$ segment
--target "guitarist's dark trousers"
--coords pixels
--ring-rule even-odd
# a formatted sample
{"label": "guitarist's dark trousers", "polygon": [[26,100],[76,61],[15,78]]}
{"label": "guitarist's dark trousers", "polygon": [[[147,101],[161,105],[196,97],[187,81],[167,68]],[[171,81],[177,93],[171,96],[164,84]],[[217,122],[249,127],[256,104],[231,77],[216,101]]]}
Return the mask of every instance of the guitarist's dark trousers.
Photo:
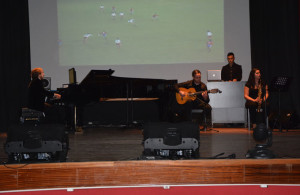
{"label": "guitarist's dark trousers", "polygon": [[178,117],[177,120],[184,121],[192,121],[192,109],[203,109],[203,113],[201,118],[199,120],[200,123],[203,123],[204,119],[205,116],[206,118],[207,125],[211,123],[211,110],[212,110],[211,106],[207,103],[198,98],[195,98],[197,99],[193,101],[189,101],[184,104],[178,104],[175,100],[174,105],[174,115]]}

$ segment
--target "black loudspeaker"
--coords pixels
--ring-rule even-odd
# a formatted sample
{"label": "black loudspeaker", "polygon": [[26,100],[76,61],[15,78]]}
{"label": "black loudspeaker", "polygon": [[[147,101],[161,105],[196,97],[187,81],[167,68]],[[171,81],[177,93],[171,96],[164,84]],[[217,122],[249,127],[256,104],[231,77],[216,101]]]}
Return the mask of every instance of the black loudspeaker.
{"label": "black loudspeaker", "polygon": [[168,122],[152,122],[144,125],[144,129],[143,133],[144,137],[143,144],[144,142],[144,149],[142,159],[165,159],[163,158],[172,159],[192,159],[199,158],[199,153],[200,137],[198,124],[191,122],[170,123]]}
{"label": "black loudspeaker", "polygon": [[42,81],[44,89],[49,90],[51,90],[51,77],[44,77],[44,79]]}
{"label": "black loudspeaker", "polygon": [[63,162],[66,161],[67,154],[68,150],[68,135],[65,131],[64,126],[59,124],[42,124],[38,125],[26,124],[19,125],[14,125],[10,127],[7,135],[7,139],[4,147],[7,154],[9,163],[31,162],[38,161],[59,161]]}

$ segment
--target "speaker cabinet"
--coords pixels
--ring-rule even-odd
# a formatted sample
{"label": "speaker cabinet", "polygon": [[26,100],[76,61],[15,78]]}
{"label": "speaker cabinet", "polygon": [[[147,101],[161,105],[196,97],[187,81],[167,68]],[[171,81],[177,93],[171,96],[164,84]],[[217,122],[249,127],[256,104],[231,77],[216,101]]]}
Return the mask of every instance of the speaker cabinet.
{"label": "speaker cabinet", "polygon": [[68,148],[68,136],[65,130],[63,125],[57,124],[42,124],[38,125],[26,124],[19,125],[15,125],[11,126],[8,132],[7,138],[6,142],[4,146],[10,163],[20,162],[47,161],[65,161],[67,156]]}
{"label": "speaker cabinet", "polygon": [[168,122],[156,122],[145,124],[143,133],[144,135],[144,150],[142,158],[145,159],[158,159],[162,158],[173,159],[188,159],[199,158],[199,148],[200,136],[199,131],[198,124],[191,122],[170,123]]}
{"label": "speaker cabinet", "polygon": [[51,77],[44,77],[44,79],[42,81],[44,89],[49,90],[51,90]]}

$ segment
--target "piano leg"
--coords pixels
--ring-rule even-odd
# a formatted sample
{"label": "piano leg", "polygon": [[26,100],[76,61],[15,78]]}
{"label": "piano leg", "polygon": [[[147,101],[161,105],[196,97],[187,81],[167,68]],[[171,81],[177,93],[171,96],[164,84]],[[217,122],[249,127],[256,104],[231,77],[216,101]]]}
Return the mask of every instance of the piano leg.
{"label": "piano leg", "polygon": [[78,134],[83,133],[82,122],[82,116],[81,118],[82,113],[81,106],[76,106],[75,104],[74,109],[74,121],[75,131],[76,135],[78,133],[80,133]]}

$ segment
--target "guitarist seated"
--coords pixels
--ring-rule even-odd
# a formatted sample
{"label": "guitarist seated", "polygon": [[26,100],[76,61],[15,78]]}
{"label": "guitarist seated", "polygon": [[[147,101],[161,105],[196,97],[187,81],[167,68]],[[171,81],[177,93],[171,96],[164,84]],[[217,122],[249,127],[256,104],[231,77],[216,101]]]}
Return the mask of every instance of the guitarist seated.
{"label": "guitarist seated", "polygon": [[[202,82],[201,81],[201,72],[198,70],[194,70],[192,73],[193,80],[188,81],[175,85],[175,89],[177,93],[177,103],[175,106],[175,111],[177,115],[181,116],[183,120],[192,120],[192,116],[191,111],[193,109],[203,109],[203,113],[207,120],[211,121],[211,106],[208,104],[210,100],[208,95],[207,86]],[[190,92],[194,93],[196,95],[191,97]],[[199,121],[203,122],[203,118]]]}

